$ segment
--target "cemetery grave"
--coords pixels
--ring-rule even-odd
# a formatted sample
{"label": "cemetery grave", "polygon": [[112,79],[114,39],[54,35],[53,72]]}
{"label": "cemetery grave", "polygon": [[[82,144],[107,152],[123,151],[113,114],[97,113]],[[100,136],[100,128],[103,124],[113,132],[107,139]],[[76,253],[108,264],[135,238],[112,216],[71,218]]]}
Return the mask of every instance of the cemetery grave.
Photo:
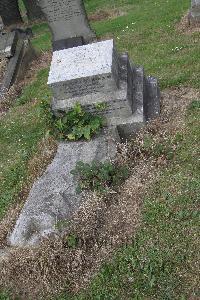
{"label": "cemetery grave", "polygon": [[[82,1],[48,1],[42,0],[38,2],[49,23],[53,37],[53,56],[49,75],[48,84],[52,89],[53,94],[52,109],[55,114],[62,111],[69,111],[77,103],[90,112],[97,113],[97,104],[106,103],[102,113],[106,118],[108,130],[102,133],[101,138],[86,142],[76,142],[58,146],[58,151],[52,163],[39,181],[35,183],[9,240],[10,246],[19,246],[32,245],[39,242],[42,237],[56,232],[55,226],[57,222],[70,218],[74,212],[80,205],[82,197],[76,194],[77,183],[70,173],[78,161],[91,162],[97,158],[104,161],[114,159],[116,151],[116,144],[120,139],[127,140],[134,136],[138,129],[142,127],[145,122],[160,115],[160,97],[158,84],[156,79],[151,77],[145,77],[143,68],[135,66],[131,63],[127,54],[119,55],[112,40],[97,42],[92,42],[86,45],[70,45],[66,41],[79,38],[87,44],[93,36],[88,24]],[[69,31],[61,30],[61,28],[69,28]],[[57,45],[62,45],[58,51]],[[68,156],[66,165],[63,164]],[[62,49],[65,45],[68,49]]]}
{"label": "cemetery grave", "polygon": [[[71,220],[76,212],[88,201],[86,193],[77,194],[78,181],[72,173],[78,161],[89,163],[96,161],[104,162],[109,161],[114,162],[117,155],[117,145],[122,141],[126,142],[134,138],[139,130],[146,124],[160,115],[160,91],[157,79],[151,76],[146,76],[143,67],[132,62],[127,53],[119,53],[114,39],[109,39],[98,41],[89,24],[83,2],[79,0],[55,1],[37,0],[37,8],[47,21],[52,34],[52,42],[53,54],[47,83],[52,93],[51,109],[55,116],[63,115],[73,110],[75,104],[79,103],[86,112],[100,116],[105,119],[105,128],[97,135],[89,141],[58,141],[58,148],[54,158],[41,177],[36,180],[18,217],[14,227],[7,237],[7,249],[0,251],[2,261],[9,259],[9,251],[18,247],[23,247],[39,245],[46,238],[50,237],[56,238],[60,232],[56,225]],[[1,87],[2,95],[22,74],[34,55],[31,48],[29,40],[24,32],[13,31],[2,35],[0,53],[3,58],[2,71],[5,73],[1,80]]]}

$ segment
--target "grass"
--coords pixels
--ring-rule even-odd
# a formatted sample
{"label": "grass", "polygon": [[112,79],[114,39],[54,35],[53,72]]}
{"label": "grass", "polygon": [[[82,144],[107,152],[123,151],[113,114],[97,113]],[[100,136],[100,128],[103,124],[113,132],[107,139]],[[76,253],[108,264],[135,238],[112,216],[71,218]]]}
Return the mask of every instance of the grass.
{"label": "grass", "polygon": [[200,101],[194,101],[189,108],[187,116],[187,127],[184,134],[177,134],[175,138],[179,140],[178,146],[175,152],[175,158],[169,167],[161,174],[159,179],[149,192],[144,202],[142,225],[131,245],[125,247],[117,252],[112,261],[103,265],[99,273],[92,282],[90,288],[81,294],[74,296],[69,295],[58,298],[59,300],[70,299],[78,300],[133,299],[174,299],[190,299],[190,297],[200,297],[200,291],[198,290],[199,276],[198,264],[199,242],[198,237],[200,221],[200,216],[198,208],[198,204],[200,199],[200,162],[198,157],[200,146]]}
{"label": "grass", "polygon": [[[143,216],[143,225],[132,245],[121,250],[116,255],[111,264],[105,264],[88,291],[74,298],[77,299],[187,299],[189,294],[195,294],[197,276],[195,272],[197,240],[197,222],[198,216],[196,209],[199,196],[198,148],[199,134],[199,104],[194,102],[187,115],[188,129],[177,152],[176,158],[171,167],[163,173],[158,184],[154,186],[145,202]],[[98,37],[114,37],[119,51],[128,51],[133,61],[144,66],[146,73],[158,77],[162,88],[181,85],[199,88],[200,51],[199,32],[188,35],[178,32],[175,27],[190,6],[190,0],[156,0],[112,0],[108,1],[86,0],[85,2],[88,13],[93,14],[102,9],[109,11],[114,8],[123,9],[128,14],[116,18],[99,21],[91,24]],[[9,207],[15,200],[23,185],[26,181],[28,162],[37,150],[37,145],[48,129],[45,117],[41,116],[39,102],[45,98],[50,100],[51,95],[47,85],[48,68],[39,71],[37,78],[34,82],[25,87],[15,106],[0,120],[0,168],[0,200],[0,220],[4,216]],[[35,35],[32,41],[35,48],[40,52],[51,50],[50,32],[46,23],[31,26]],[[9,299],[6,294],[0,294],[0,299]]]}
{"label": "grass", "polygon": [[0,292],[0,300],[10,300],[9,294],[6,292]]}

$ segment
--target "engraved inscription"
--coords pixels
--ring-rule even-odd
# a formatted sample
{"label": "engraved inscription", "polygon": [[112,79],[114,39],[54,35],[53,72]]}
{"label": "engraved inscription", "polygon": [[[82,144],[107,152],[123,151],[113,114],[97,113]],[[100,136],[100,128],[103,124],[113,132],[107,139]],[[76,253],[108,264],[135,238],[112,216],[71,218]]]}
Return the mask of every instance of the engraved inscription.
{"label": "engraved inscription", "polygon": [[[108,80],[112,77],[109,73],[106,77],[106,74],[103,78],[101,77],[95,77],[84,79],[80,79],[77,81],[68,82],[59,84],[56,84],[56,87],[60,85],[60,89],[56,89],[57,93],[56,98],[60,99],[61,98],[65,99],[67,97],[71,98],[79,96],[83,96],[88,94],[91,93],[95,94],[102,91],[105,87],[105,80]],[[54,94],[55,92],[55,88],[54,90]]]}
{"label": "engraved inscription", "polygon": [[51,22],[55,22],[63,20],[66,21],[70,21],[72,18],[80,16],[83,13],[80,6],[78,5],[77,1],[71,0],[49,0],[48,2],[43,0],[40,5],[42,9],[48,17],[48,21]]}

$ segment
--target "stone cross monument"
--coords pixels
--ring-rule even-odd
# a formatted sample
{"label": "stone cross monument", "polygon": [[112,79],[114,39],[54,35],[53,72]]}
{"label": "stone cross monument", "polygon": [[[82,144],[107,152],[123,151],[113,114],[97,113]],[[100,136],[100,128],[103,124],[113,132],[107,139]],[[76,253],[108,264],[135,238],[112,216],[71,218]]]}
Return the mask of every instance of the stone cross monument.
{"label": "stone cross monument", "polygon": [[192,0],[190,13],[189,14],[189,23],[191,24],[195,24],[199,23],[200,25],[200,0]]}
{"label": "stone cross monument", "polygon": [[82,0],[37,0],[39,5],[47,20],[52,33],[53,41],[53,50],[59,50],[88,43],[95,39],[95,34],[90,28],[84,5]]}
{"label": "stone cross monument", "polygon": [[0,0],[0,15],[2,19],[3,23],[5,26],[9,26],[14,24],[21,23],[22,21],[22,20],[19,9],[18,5],[18,1],[16,0]]}

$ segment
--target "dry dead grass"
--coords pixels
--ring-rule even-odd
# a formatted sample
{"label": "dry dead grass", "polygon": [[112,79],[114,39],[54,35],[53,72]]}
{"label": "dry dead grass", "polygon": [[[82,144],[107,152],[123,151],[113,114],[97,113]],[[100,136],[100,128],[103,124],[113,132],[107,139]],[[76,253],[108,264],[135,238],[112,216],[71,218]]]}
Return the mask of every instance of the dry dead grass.
{"label": "dry dead grass", "polygon": [[[113,194],[100,198],[93,194],[86,194],[85,202],[75,214],[62,235],[52,239],[47,239],[43,241],[39,248],[31,249],[12,249],[6,259],[1,261],[0,274],[0,286],[10,288],[13,290],[14,295],[18,295],[22,299],[39,299],[48,295],[54,294],[67,289],[74,292],[78,292],[81,288],[85,288],[98,270],[103,260],[109,259],[115,250],[132,239],[140,223],[140,213],[143,197],[147,193],[150,186],[155,180],[160,171],[164,166],[163,159],[159,160],[147,157],[140,150],[143,141],[143,137],[146,132],[152,132],[157,140],[176,134],[177,131],[184,130],[184,116],[187,106],[192,100],[197,99],[200,95],[198,91],[188,88],[176,88],[163,92],[162,99],[162,112],[161,117],[147,125],[141,132],[133,143],[119,146],[118,163],[129,163],[132,175],[130,177],[119,190],[117,194]],[[78,238],[78,245],[74,248],[68,248],[67,237],[70,234]],[[32,167],[37,172],[37,167]]]}

